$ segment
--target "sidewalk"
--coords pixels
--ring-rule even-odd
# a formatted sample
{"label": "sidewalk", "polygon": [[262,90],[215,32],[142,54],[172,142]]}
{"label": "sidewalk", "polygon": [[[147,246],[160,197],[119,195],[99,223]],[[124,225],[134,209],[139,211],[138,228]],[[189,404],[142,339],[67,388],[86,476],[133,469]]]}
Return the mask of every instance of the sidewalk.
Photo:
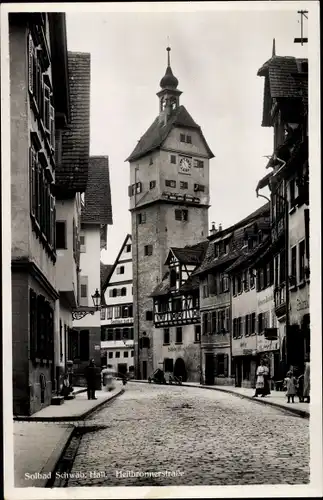
{"label": "sidewalk", "polygon": [[[261,397],[253,398],[256,389],[221,385],[201,385],[198,383],[188,382],[181,385],[188,387],[197,387],[203,389],[215,390],[225,392],[244,398],[250,399],[255,402],[261,404],[265,404],[277,407],[298,415],[304,418],[309,418],[310,414],[310,405],[307,403],[300,403],[296,395],[295,398],[295,403],[287,403],[286,393],[282,391],[271,391],[271,394],[263,398]],[[146,381],[138,380],[131,380],[134,382],[149,383]]]}
{"label": "sidewalk", "polygon": [[78,392],[75,391],[75,398],[70,400],[65,400],[63,404],[59,405],[50,405],[37,412],[30,416],[15,416],[13,421],[42,422],[70,422],[83,420],[96,410],[111,400],[112,400],[124,391],[121,382],[116,381],[116,389],[110,392],[100,391],[96,391],[97,400],[88,400],[86,391]]}

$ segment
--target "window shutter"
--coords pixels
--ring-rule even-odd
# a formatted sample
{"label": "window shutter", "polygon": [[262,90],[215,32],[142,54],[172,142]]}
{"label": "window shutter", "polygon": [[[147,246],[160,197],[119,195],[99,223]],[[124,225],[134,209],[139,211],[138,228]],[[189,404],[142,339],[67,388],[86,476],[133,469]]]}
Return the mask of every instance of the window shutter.
{"label": "window shutter", "polygon": [[36,208],[36,154],[33,148],[31,146],[30,149],[30,160],[29,158],[30,164],[30,207],[31,213],[34,217],[35,216]]}
{"label": "window shutter", "polygon": [[203,335],[207,335],[207,313],[203,313],[202,320],[203,318],[203,331],[202,333]]}
{"label": "window shutter", "polygon": [[37,305],[36,294],[31,288],[29,297],[30,301],[29,305],[30,323],[30,359],[33,359],[32,360],[36,357],[37,347]]}
{"label": "window shutter", "polygon": [[218,355],[215,355],[214,358],[214,365],[215,377],[218,373],[218,368],[219,362],[218,364],[219,359],[218,361]]}
{"label": "window shutter", "polygon": [[129,186],[128,187],[128,195],[130,198],[133,194],[133,186],[131,185]]}
{"label": "window shutter", "polygon": [[230,326],[229,321],[230,319],[229,314],[230,310],[231,309],[227,308],[225,310],[225,328],[226,332],[229,332],[230,330]]}
{"label": "window shutter", "polygon": [[35,79],[34,70],[34,46],[31,34],[29,34],[28,41],[28,89],[29,91],[33,96],[34,92],[34,77]]}
{"label": "window shutter", "polygon": [[228,363],[229,359],[228,354],[224,354],[224,376],[227,377],[228,377]]}
{"label": "window shutter", "polygon": [[306,245],[305,254],[307,259],[309,259],[310,238],[309,223],[309,209],[305,209],[304,212],[305,233],[305,241]]}
{"label": "window shutter", "polygon": [[53,151],[55,148],[55,112],[54,107],[50,104],[49,108],[50,110],[50,141],[52,149]]}

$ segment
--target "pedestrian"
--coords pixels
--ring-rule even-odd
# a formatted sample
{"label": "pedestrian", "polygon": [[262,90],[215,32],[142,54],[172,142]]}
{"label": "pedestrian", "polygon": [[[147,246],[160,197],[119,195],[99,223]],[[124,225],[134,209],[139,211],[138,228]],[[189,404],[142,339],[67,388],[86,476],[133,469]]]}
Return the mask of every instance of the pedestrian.
{"label": "pedestrian", "polygon": [[310,366],[309,355],[306,355],[305,360],[304,379],[304,384],[303,393],[304,401],[306,398],[306,402],[310,403]]}
{"label": "pedestrian", "polygon": [[271,394],[270,387],[269,379],[270,381],[269,368],[266,362],[264,365],[265,369],[264,376],[264,389],[262,397],[266,397],[264,396]]}
{"label": "pedestrian", "polygon": [[264,392],[265,388],[265,375],[270,372],[269,371],[267,367],[265,366],[264,361],[265,360],[261,359],[260,364],[257,369],[256,374],[256,389],[255,393],[253,397],[256,397],[260,395],[263,397],[265,396]]}
{"label": "pedestrian", "polygon": [[297,379],[297,395],[299,399],[299,402],[304,402],[304,398],[303,394],[304,390],[304,374],[301,374]]}
{"label": "pedestrian", "polygon": [[94,359],[91,359],[88,366],[85,369],[85,376],[87,384],[87,395],[89,400],[93,399],[93,400],[97,399],[95,396],[96,383],[97,371],[94,361]]}
{"label": "pedestrian", "polygon": [[73,392],[73,388],[71,386],[69,382],[69,378],[68,374],[65,374],[63,378],[63,383],[61,393],[62,396],[64,396],[64,399],[67,399],[69,395]]}
{"label": "pedestrian", "polygon": [[284,381],[286,390],[287,402],[288,403],[290,403],[290,398],[292,401],[293,404],[294,402],[294,398],[296,394],[296,386],[297,382],[295,377],[292,372],[293,371],[288,371],[286,377]]}

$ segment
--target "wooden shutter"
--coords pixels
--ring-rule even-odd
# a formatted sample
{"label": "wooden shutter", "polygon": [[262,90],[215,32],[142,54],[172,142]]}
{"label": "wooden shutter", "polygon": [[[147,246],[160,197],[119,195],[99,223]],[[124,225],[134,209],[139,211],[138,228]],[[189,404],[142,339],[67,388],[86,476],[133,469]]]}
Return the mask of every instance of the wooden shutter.
{"label": "wooden shutter", "polygon": [[230,315],[229,317],[230,312],[230,308],[226,308],[225,311],[225,327],[224,325],[226,332],[229,332],[230,330]]}
{"label": "wooden shutter", "polygon": [[54,108],[51,103],[49,107],[50,123],[50,142],[52,150],[55,150],[55,112]]}
{"label": "wooden shutter", "polygon": [[30,360],[34,360],[36,356],[37,346],[37,300],[36,293],[30,288],[29,295],[29,311],[30,327],[29,325],[30,331],[29,330],[30,337]]}
{"label": "wooden shutter", "polygon": [[305,254],[307,259],[309,259],[310,251],[310,239],[309,220],[309,209],[305,209],[304,211],[304,215],[305,233]]}
{"label": "wooden shutter", "polygon": [[49,242],[53,249],[55,245],[55,227],[56,223],[55,218],[55,198],[54,196],[50,194],[50,235]]}
{"label": "wooden shutter", "polygon": [[228,371],[229,365],[228,367],[229,362],[229,358],[228,354],[224,354],[224,376],[227,377],[228,377]]}
{"label": "wooden shutter", "polygon": [[34,92],[34,77],[35,79],[34,70],[34,46],[31,34],[29,34],[28,41],[28,89],[29,91],[33,96]]}
{"label": "wooden shutter", "polygon": [[212,311],[211,316],[211,330],[212,334],[216,334],[217,332],[217,311]]}
{"label": "wooden shutter", "polygon": [[207,335],[207,313],[203,313],[202,318],[202,322],[203,328],[202,333],[203,335]]}
{"label": "wooden shutter", "polygon": [[218,364],[219,366],[218,360],[219,362],[218,357],[218,355],[215,355],[214,358],[214,369],[215,377],[218,373]]}
{"label": "wooden shutter", "polygon": [[30,207],[31,213],[34,217],[36,214],[36,203],[37,205],[36,196],[36,153],[32,146],[31,148],[30,146],[29,154],[29,158],[30,180]]}
{"label": "wooden shutter", "polygon": [[128,187],[128,195],[130,198],[133,194],[133,186],[131,185],[129,186]]}

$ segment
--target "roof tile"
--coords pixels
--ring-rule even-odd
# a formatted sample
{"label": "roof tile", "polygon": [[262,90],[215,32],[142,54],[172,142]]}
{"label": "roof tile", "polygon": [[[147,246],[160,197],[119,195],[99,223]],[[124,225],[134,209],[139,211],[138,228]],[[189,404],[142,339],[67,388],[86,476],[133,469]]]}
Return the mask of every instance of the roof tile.
{"label": "roof tile", "polygon": [[69,126],[62,133],[61,159],[57,164],[55,174],[56,184],[59,188],[67,191],[84,192],[86,188],[88,176],[89,151],[90,139],[90,54],[86,53],[80,53],[68,52],[68,69],[69,77],[71,117]]}
{"label": "roof tile", "polygon": [[85,193],[84,202],[81,213],[81,223],[113,224],[112,214],[111,193],[109,171],[109,158],[106,156],[92,156],[89,160],[89,172],[87,185]]}

